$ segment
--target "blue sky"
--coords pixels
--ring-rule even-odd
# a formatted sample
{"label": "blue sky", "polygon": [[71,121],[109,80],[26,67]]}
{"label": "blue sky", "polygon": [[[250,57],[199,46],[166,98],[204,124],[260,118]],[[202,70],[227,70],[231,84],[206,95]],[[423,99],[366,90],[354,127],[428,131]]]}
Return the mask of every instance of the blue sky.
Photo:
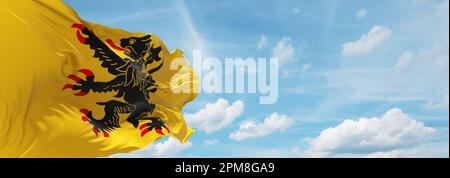
{"label": "blue sky", "polygon": [[[258,94],[211,94],[201,93],[195,101],[187,105],[183,111],[187,120],[198,132],[192,136],[189,143],[182,145],[171,139],[163,139],[143,150],[128,154],[113,155],[119,157],[334,157],[449,157],[449,108],[448,104],[449,90],[449,2],[445,0],[382,0],[378,1],[328,0],[308,1],[274,0],[217,1],[197,0],[188,1],[176,0],[151,0],[115,1],[65,0],[83,19],[108,26],[136,32],[154,33],[164,41],[170,50],[181,49],[188,59],[192,58],[192,49],[201,49],[206,55],[223,59],[227,57],[280,57],[279,97],[277,103],[270,105],[258,104]],[[216,127],[210,128],[209,123],[217,123]]]}

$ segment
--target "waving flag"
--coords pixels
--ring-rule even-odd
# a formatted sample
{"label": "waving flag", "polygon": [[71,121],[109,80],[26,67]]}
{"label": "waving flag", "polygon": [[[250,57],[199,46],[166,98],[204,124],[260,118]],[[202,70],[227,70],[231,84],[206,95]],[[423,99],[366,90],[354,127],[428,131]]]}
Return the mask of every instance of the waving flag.
{"label": "waving flag", "polygon": [[[194,131],[186,125],[181,113],[183,106],[195,98],[198,83],[193,71],[179,49],[171,53],[156,35],[141,33],[133,33],[103,26],[84,21],[67,5],[59,1],[2,1],[0,8],[1,30],[0,51],[2,55],[0,69],[0,157],[95,157],[108,156],[115,153],[129,152],[144,147],[158,139],[167,136],[174,137],[185,143]],[[176,92],[172,88],[187,86],[191,92]],[[173,77],[178,75],[177,85],[173,86]],[[175,59],[178,66],[173,70],[171,65]]]}

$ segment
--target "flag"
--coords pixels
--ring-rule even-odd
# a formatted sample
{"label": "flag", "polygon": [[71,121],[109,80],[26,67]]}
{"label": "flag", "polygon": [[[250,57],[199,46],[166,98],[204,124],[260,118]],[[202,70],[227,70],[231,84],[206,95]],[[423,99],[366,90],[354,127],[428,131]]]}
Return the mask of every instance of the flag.
{"label": "flag", "polygon": [[75,11],[61,1],[51,0],[0,1],[1,36],[0,45],[0,127],[0,157],[105,157],[113,154],[130,152],[144,147],[165,136],[174,137],[184,144],[195,130],[187,126],[181,113],[183,106],[197,97],[198,81],[192,69],[180,50],[169,51],[160,39],[154,34],[129,32],[96,24],[82,20]]}

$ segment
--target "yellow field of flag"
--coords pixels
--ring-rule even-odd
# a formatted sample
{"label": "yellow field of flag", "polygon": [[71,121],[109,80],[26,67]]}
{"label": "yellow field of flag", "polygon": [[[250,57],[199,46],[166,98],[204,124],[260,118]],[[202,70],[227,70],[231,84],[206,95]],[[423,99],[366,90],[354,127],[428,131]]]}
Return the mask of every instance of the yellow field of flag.
{"label": "yellow field of flag", "polygon": [[[0,43],[0,120],[0,157],[103,157],[118,153],[130,152],[144,147],[165,136],[175,137],[184,144],[194,131],[191,127],[187,126],[181,113],[183,106],[197,97],[198,82],[192,69],[179,49],[171,53],[158,37],[152,34],[132,33],[84,21],[68,6],[61,1],[51,0],[21,0],[17,1],[0,1],[1,38]],[[173,87],[190,87],[191,92],[175,92]],[[175,86],[171,85],[173,76],[179,76]],[[178,67],[173,70],[172,61],[177,60]]]}

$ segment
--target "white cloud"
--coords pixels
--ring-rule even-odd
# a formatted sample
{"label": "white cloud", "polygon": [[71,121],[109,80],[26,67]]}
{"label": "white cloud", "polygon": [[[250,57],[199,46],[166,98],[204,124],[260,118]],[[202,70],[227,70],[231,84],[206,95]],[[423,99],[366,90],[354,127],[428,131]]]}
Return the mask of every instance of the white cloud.
{"label": "white cloud", "polygon": [[241,123],[239,129],[233,132],[228,136],[232,140],[239,141],[252,138],[256,138],[265,136],[277,131],[285,131],[289,128],[294,124],[294,120],[291,118],[285,115],[279,115],[278,113],[274,113],[270,115],[271,116],[265,118],[263,122],[257,122],[253,120],[247,120]]}
{"label": "white cloud", "polygon": [[285,37],[281,39],[273,49],[272,52],[272,58],[278,58],[279,60],[279,64],[280,68],[285,65],[288,64],[292,63],[296,61],[296,57],[297,53],[295,47],[292,45],[291,40],[292,42],[291,38],[287,37]]}
{"label": "white cloud", "polygon": [[417,154],[417,150],[403,149],[397,149],[399,150],[394,150],[385,152],[381,151],[382,152],[377,152],[368,154],[365,158],[409,158],[418,157]]}
{"label": "white cloud", "polygon": [[368,34],[363,34],[360,38],[360,39],[356,41],[348,42],[342,45],[343,48],[342,53],[345,56],[349,56],[365,54],[375,49],[383,42],[390,37],[392,31],[388,28],[380,26],[374,26],[369,32]]}
{"label": "white cloud", "polygon": [[413,53],[409,51],[406,51],[400,56],[398,61],[396,65],[393,67],[393,71],[394,73],[398,73],[400,72],[409,66],[413,58]]}
{"label": "white cloud", "polygon": [[362,18],[366,17],[368,13],[367,14],[367,9],[363,8],[362,8],[358,10],[355,15],[357,18]]}
{"label": "white cloud", "polygon": [[216,140],[212,140],[206,139],[205,138],[204,143],[207,147],[208,146],[214,145],[218,143],[220,141]]}
{"label": "white cloud", "polygon": [[159,157],[179,157],[178,154],[183,151],[192,147],[194,145],[189,141],[183,144],[175,138],[171,137],[170,137],[166,140],[161,142],[161,141],[155,144],[152,144],[145,148],[131,153],[121,154],[116,154],[111,157],[119,158],[121,157],[128,158],[138,158]]}
{"label": "white cloud", "polygon": [[231,106],[227,100],[221,98],[214,103],[208,103],[205,107],[201,109],[197,112],[192,114],[191,113],[183,114],[188,124],[195,128],[205,131],[207,133],[212,133],[218,131],[227,126],[231,124],[236,118],[240,117],[243,112],[244,107],[244,103],[240,100],[235,101]]}
{"label": "white cloud", "polygon": [[381,151],[373,153],[371,153],[363,157],[370,158],[422,158],[443,157],[443,155],[447,155],[447,159],[448,157],[449,144],[447,143],[436,143],[438,144],[434,144],[421,146],[409,148],[399,149],[388,151]]}
{"label": "white cloud", "polygon": [[435,129],[426,126],[422,123],[410,118],[407,114],[403,113],[399,108],[389,109],[381,118],[361,118],[357,120],[346,120],[337,126],[323,130],[318,137],[308,139],[310,146],[306,154],[313,157],[329,156],[334,154],[358,152],[361,153],[370,153],[382,151],[398,149],[415,146],[436,133]]}
{"label": "white cloud", "polygon": [[148,152],[153,153],[151,154],[157,157],[170,157],[174,156],[178,153],[189,148],[193,146],[194,145],[190,142],[189,141],[183,144],[176,139],[172,137],[169,137],[168,140],[164,141],[165,142],[160,142],[150,146]]}
{"label": "white cloud", "polygon": [[260,39],[257,45],[257,49],[260,50],[266,47],[267,45],[267,39],[265,35],[262,35],[260,38]]}

